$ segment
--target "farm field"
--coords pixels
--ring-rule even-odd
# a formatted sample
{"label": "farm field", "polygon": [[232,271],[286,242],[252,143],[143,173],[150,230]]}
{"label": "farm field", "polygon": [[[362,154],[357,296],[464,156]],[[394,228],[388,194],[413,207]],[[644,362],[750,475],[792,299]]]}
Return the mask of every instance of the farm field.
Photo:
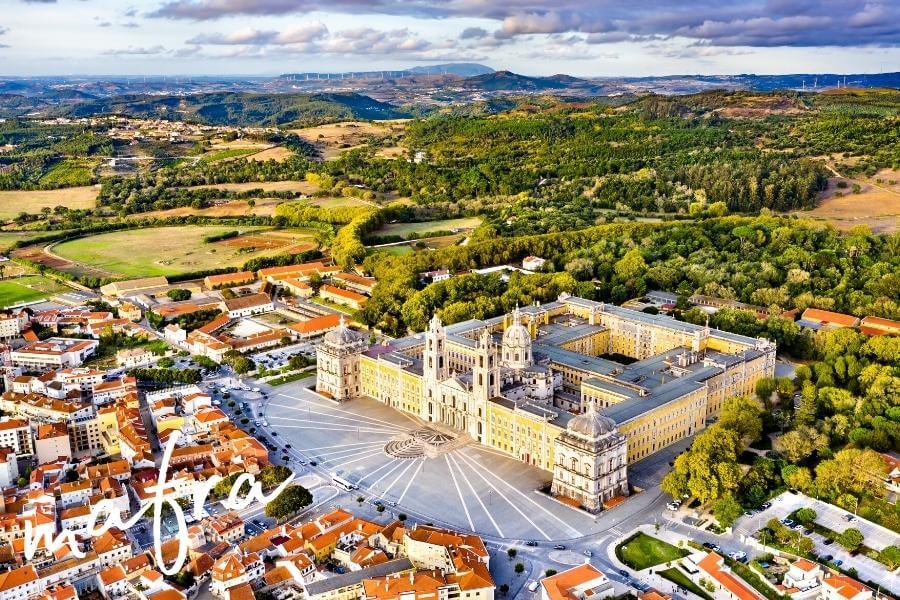
{"label": "farm field", "polygon": [[467,218],[462,218],[413,223],[398,223],[388,224],[376,231],[373,235],[381,236],[396,235],[407,237],[412,234],[417,234],[419,235],[431,232],[455,229],[473,229],[482,223],[480,217],[471,217]]}
{"label": "farm field", "polygon": [[0,231],[0,252],[5,252],[15,243],[19,241],[26,241],[49,234],[45,231]]}
{"label": "farm field", "polygon": [[256,189],[261,189],[267,192],[276,192],[289,191],[307,194],[311,194],[319,188],[315,184],[301,180],[288,180],[286,181],[264,182],[230,183],[212,184],[197,186],[188,189],[216,189],[224,191],[228,191],[243,192]]}
{"label": "farm field", "polygon": [[400,120],[374,122],[352,121],[341,122],[294,130],[291,131],[316,146],[323,158],[327,160],[339,156],[344,150],[361,145],[369,140],[402,133],[406,121]]}
{"label": "farm field", "polygon": [[[883,170],[874,179],[853,179],[841,177],[829,178],[827,189],[821,194],[818,206],[814,209],[801,213],[813,218],[828,221],[839,229],[846,230],[857,225],[867,225],[875,233],[891,233],[900,230],[900,187],[897,183],[900,177],[897,171]],[[853,184],[859,185],[859,193],[853,193]],[[841,188],[837,187],[840,182],[844,182],[847,187]]]}
{"label": "farm field", "polygon": [[38,275],[31,275],[12,279],[0,280],[0,306],[4,307],[21,303],[40,300],[69,289],[52,279]]}
{"label": "farm field", "polygon": [[335,208],[355,206],[371,206],[373,203],[358,198],[350,197],[313,197],[308,200],[309,203],[323,208]]}
{"label": "farm field", "polygon": [[[257,227],[201,226],[163,227],[112,232],[64,242],[52,248],[53,253],[66,260],[123,277],[141,277],[155,275],[170,275],[229,266],[239,266],[251,258],[264,255],[307,250],[316,247],[314,232],[300,229],[272,231]],[[238,229],[242,236],[212,243],[203,242],[206,236],[220,234]]]}
{"label": "farm field", "polygon": [[199,209],[188,206],[164,210],[151,211],[146,213],[139,213],[134,215],[134,219],[155,218],[163,218],[193,215],[208,217],[231,217],[251,215],[266,216],[273,216],[275,212],[275,207],[283,201],[275,199],[255,200],[255,206],[251,209],[246,200],[237,200]]}
{"label": "farm field", "polygon": [[86,209],[95,207],[98,189],[92,186],[76,187],[48,190],[14,191],[0,191],[0,219],[8,220],[13,218],[22,212],[31,213],[38,213],[45,207],[53,208],[61,205],[73,209]]}
{"label": "farm field", "polygon": [[273,160],[277,162],[281,162],[294,155],[293,151],[281,146],[278,146],[269,148],[248,156],[247,159],[253,161],[262,161]]}

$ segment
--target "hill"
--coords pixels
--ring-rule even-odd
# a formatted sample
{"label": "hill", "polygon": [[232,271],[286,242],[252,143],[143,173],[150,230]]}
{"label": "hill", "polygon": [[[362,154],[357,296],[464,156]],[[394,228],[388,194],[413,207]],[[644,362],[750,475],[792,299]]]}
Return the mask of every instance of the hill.
{"label": "hill", "polygon": [[284,125],[308,125],[337,120],[356,119],[388,119],[408,116],[406,112],[389,104],[356,93],[302,94],[262,94],[225,92],[184,96],[137,96],[129,95],[83,102],[75,105],[54,108],[49,112],[57,116],[81,117],[102,114],[117,114],[140,118],[161,118],[190,121],[216,125],[261,126]]}

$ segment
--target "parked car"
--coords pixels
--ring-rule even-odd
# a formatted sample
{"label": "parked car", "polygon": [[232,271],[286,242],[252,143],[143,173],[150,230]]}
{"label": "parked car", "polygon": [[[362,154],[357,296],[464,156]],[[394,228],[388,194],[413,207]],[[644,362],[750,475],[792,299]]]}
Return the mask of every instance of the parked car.
{"label": "parked car", "polygon": [[589,557],[589,558],[593,556],[593,552],[590,550],[584,550],[583,553],[585,556]]}
{"label": "parked car", "polygon": [[534,547],[538,546],[538,543],[537,542],[533,540],[530,540],[525,542],[525,545],[530,547]]}
{"label": "parked car", "polygon": [[554,546],[555,551],[556,550],[565,550],[566,548],[566,546],[562,544],[558,544]]}
{"label": "parked car", "polygon": [[619,571],[618,571],[621,576],[626,578],[630,578],[630,576],[629,572],[623,569],[619,569]]}
{"label": "parked car", "polygon": [[831,545],[834,541],[833,539],[827,538],[823,541],[824,546],[825,545]]}
{"label": "parked car", "polygon": [[760,508],[763,510],[766,510],[770,508],[771,507],[771,503],[769,502],[764,502],[761,506]]}

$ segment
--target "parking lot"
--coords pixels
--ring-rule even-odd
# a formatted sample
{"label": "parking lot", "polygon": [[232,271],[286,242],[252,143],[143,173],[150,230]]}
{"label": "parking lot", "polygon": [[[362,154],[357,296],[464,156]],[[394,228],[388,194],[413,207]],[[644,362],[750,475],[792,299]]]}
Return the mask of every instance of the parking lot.
{"label": "parking lot", "polygon": [[315,359],[315,344],[308,341],[256,353],[250,356],[254,363],[269,370],[283,368],[293,356],[302,355],[310,359]]}

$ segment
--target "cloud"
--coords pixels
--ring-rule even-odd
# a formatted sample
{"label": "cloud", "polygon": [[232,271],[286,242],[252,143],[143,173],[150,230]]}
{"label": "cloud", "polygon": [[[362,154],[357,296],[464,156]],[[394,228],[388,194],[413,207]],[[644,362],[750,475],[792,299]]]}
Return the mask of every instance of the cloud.
{"label": "cloud", "polygon": [[132,46],[122,49],[111,49],[101,52],[101,54],[110,56],[149,55],[159,55],[171,52],[161,45],[156,45],[149,47],[138,47]]}
{"label": "cloud", "polygon": [[126,28],[138,28],[141,26],[137,23],[132,21],[130,22],[125,22],[120,24],[121,27]]}
{"label": "cloud", "polygon": [[479,27],[467,27],[459,34],[459,39],[463,40],[474,39],[482,39],[487,37],[489,33],[486,29]]}
{"label": "cloud", "polygon": [[108,21],[104,21],[99,23],[98,22],[98,26],[102,28],[106,28],[111,26],[113,24],[112,23]]}
{"label": "cloud", "polygon": [[[619,0],[556,0],[551,6],[543,0],[333,0],[326,4],[313,0],[159,0],[160,4],[149,16],[200,21],[239,16],[280,16],[321,11],[349,14],[373,14],[442,19],[455,17],[487,19],[498,23],[494,35],[498,39],[559,33],[580,33],[592,35],[590,43],[638,42],[655,39],[682,38],[718,46],[801,46],[900,46],[900,3],[895,0],[686,0],[649,0],[626,2]],[[467,27],[459,39],[484,39],[485,27]]]}

